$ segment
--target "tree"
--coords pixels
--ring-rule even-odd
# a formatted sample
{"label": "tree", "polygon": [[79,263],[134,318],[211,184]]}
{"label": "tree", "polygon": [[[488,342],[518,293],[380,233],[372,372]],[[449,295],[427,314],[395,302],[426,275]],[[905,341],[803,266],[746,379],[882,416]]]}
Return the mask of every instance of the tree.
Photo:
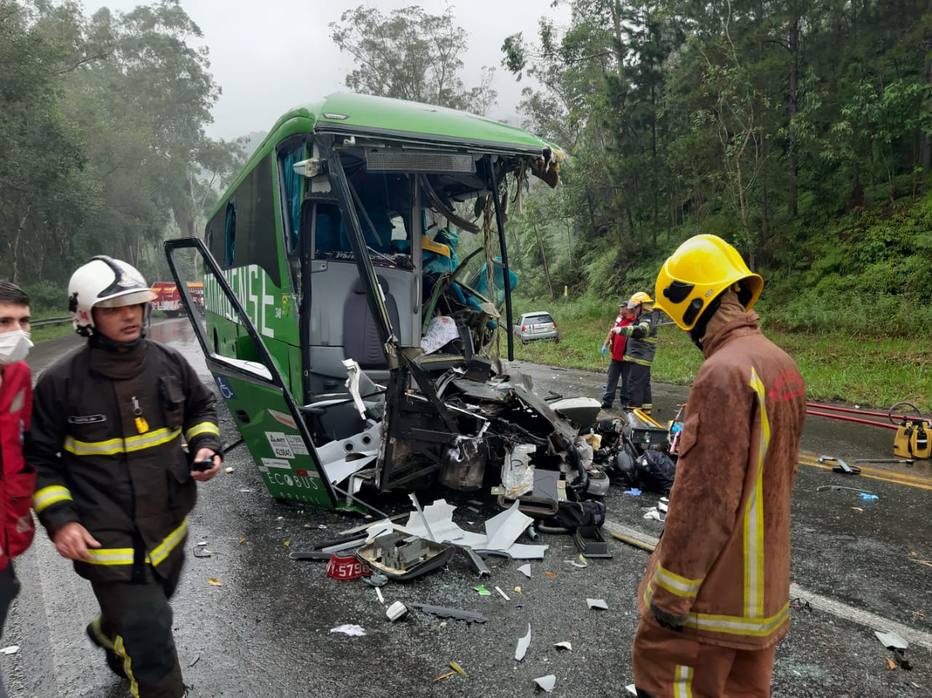
{"label": "tree", "polygon": [[240,156],[235,145],[209,140],[203,133],[219,91],[210,75],[206,51],[190,45],[201,33],[176,0],[165,0],[118,15],[104,8],[89,18],[74,1],[55,5],[43,0],[0,0],[0,225],[0,241],[15,277],[63,284],[73,268],[93,254],[111,253],[151,272],[162,266],[161,242],[175,223],[187,234],[194,234],[204,207]]}
{"label": "tree", "polygon": [[494,69],[484,68],[479,86],[466,88],[460,75],[463,65],[462,57],[467,50],[467,34],[455,22],[452,7],[447,7],[440,15],[433,15],[416,5],[392,11],[387,14],[362,5],[343,13],[339,22],[330,22],[331,37],[340,50],[351,54],[356,66],[344,79],[350,89],[362,93],[431,104],[483,114],[495,103],[497,93],[490,87]]}

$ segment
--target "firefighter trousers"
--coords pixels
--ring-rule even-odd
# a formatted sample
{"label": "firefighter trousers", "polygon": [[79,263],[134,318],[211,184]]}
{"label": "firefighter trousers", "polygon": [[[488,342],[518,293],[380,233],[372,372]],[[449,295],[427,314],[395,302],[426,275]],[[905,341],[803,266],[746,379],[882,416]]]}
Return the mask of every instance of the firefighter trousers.
{"label": "firefighter trousers", "polygon": [[651,376],[651,367],[631,362],[625,362],[629,367],[629,406],[633,408],[641,408],[647,412],[652,411]]}
{"label": "firefighter trousers", "polygon": [[130,694],[144,698],[180,698],[186,694],[172,631],[173,614],[169,601],[174,592],[180,573],[166,579],[158,578],[148,571],[138,582],[91,582],[101,609],[101,631],[112,643],[116,654],[120,659],[130,685]]}
{"label": "firefighter trousers", "polygon": [[630,363],[613,359],[609,363],[607,378],[607,383],[603,394],[601,407],[604,409],[610,409],[614,401],[615,393],[618,388],[619,378],[621,379],[621,386],[619,395],[620,405],[622,409],[626,407],[629,401],[629,373]]}
{"label": "firefighter trousers", "polygon": [[776,645],[760,650],[743,650],[702,643],[694,638],[661,626],[652,618],[641,618],[632,650],[632,664],[637,694],[642,698],[769,698]]}
{"label": "firefighter trousers", "polygon": [[[19,592],[20,584],[14,572],[12,561],[8,561],[7,565],[0,573],[0,634],[2,632],[11,603],[15,599]],[[8,698],[2,682],[2,678],[0,678],[0,698]]]}

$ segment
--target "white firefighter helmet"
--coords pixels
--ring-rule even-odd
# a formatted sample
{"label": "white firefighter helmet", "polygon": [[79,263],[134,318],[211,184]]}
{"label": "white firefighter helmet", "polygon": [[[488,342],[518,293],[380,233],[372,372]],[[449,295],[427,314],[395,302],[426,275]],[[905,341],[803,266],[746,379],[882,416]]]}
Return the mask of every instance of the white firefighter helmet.
{"label": "white firefighter helmet", "polygon": [[118,307],[148,303],[157,297],[138,270],[125,262],[101,254],[79,268],[71,276],[68,287],[69,307],[76,332],[83,336],[93,335],[95,326],[92,309],[96,307]]}

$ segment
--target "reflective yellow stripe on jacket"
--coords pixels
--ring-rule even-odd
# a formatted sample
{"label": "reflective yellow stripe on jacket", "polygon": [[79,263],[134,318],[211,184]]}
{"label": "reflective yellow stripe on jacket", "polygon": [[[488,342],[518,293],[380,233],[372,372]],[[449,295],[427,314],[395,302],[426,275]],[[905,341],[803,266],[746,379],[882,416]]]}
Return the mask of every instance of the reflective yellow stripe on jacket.
{"label": "reflective yellow stripe on jacket", "polygon": [[72,501],[73,497],[66,487],[55,485],[42,488],[33,494],[33,507],[36,513],[38,514],[48,507],[62,501]]}
{"label": "reflective yellow stripe on jacket", "polygon": [[756,394],[760,413],[760,432],[754,483],[746,504],[743,528],[744,584],[744,616],[756,619],[764,614],[764,519],[763,496],[763,470],[771,434],[765,399],[766,395],[764,385],[753,367],[749,384]]}
{"label": "reflective yellow stripe on jacket", "polygon": [[209,421],[205,421],[196,424],[185,430],[184,434],[185,440],[189,442],[194,438],[205,433],[219,436],[220,432],[219,427],[214,423]]}
{"label": "reflective yellow stripe on jacket", "polygon": [[168,443],[177,438],[181,433],[180,429],[161,428],[147,433],[129,437],[125,439],[118,438],[97,442],[85,442],[77,440],[70,436],[66,437],[63,447],[65,451],[80,456],[107,455],[136,452]]}
{"label": "reflective yellow stripe on jacket", "polygon": [[[87,548],[90,556],[89,564],[108,566],[117,565],[132,565],[134,561],[134,548],[99,548],[95,549]],[[186,518],[179,526],[168,534],[159,545],[147,554],[147,562],[155,567],[161,564],[184,539],[188,529],[188,522]]]}
{"label": "reflective yellow stripe on jacket", "polygon": [[703,579],[689,579],[674,573],[664,568],[659,563],[656,567],[653,580],[656,584],[672,594],[686,598],[695,598],[702,584]]}
{"label": "reflective yellow stripe on jacket", "polygon": [[[789,601],[775,614],[768,617],[752,617],[697,613],[692,612],[687,615],[685,626],[695,630],[735,635],[752,636],[767,636],[778,630],[789,618]],[[653,583],[646,585],[642,599],[645,607],[649,609],[653,593]]]}

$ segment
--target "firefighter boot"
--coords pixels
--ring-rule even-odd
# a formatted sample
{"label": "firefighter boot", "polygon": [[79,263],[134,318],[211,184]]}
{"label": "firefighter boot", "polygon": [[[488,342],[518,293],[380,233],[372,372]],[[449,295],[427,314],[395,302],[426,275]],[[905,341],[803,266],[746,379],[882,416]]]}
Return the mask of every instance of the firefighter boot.
{"label": "firefighter boot", "polygon": [[97,616],[86,626],[86,633],[93,644],[105,651],[106,663],[112,672],[122,678],[127,678],[122,661],[115,651],[113,642],[103,630],[101,617]]}

